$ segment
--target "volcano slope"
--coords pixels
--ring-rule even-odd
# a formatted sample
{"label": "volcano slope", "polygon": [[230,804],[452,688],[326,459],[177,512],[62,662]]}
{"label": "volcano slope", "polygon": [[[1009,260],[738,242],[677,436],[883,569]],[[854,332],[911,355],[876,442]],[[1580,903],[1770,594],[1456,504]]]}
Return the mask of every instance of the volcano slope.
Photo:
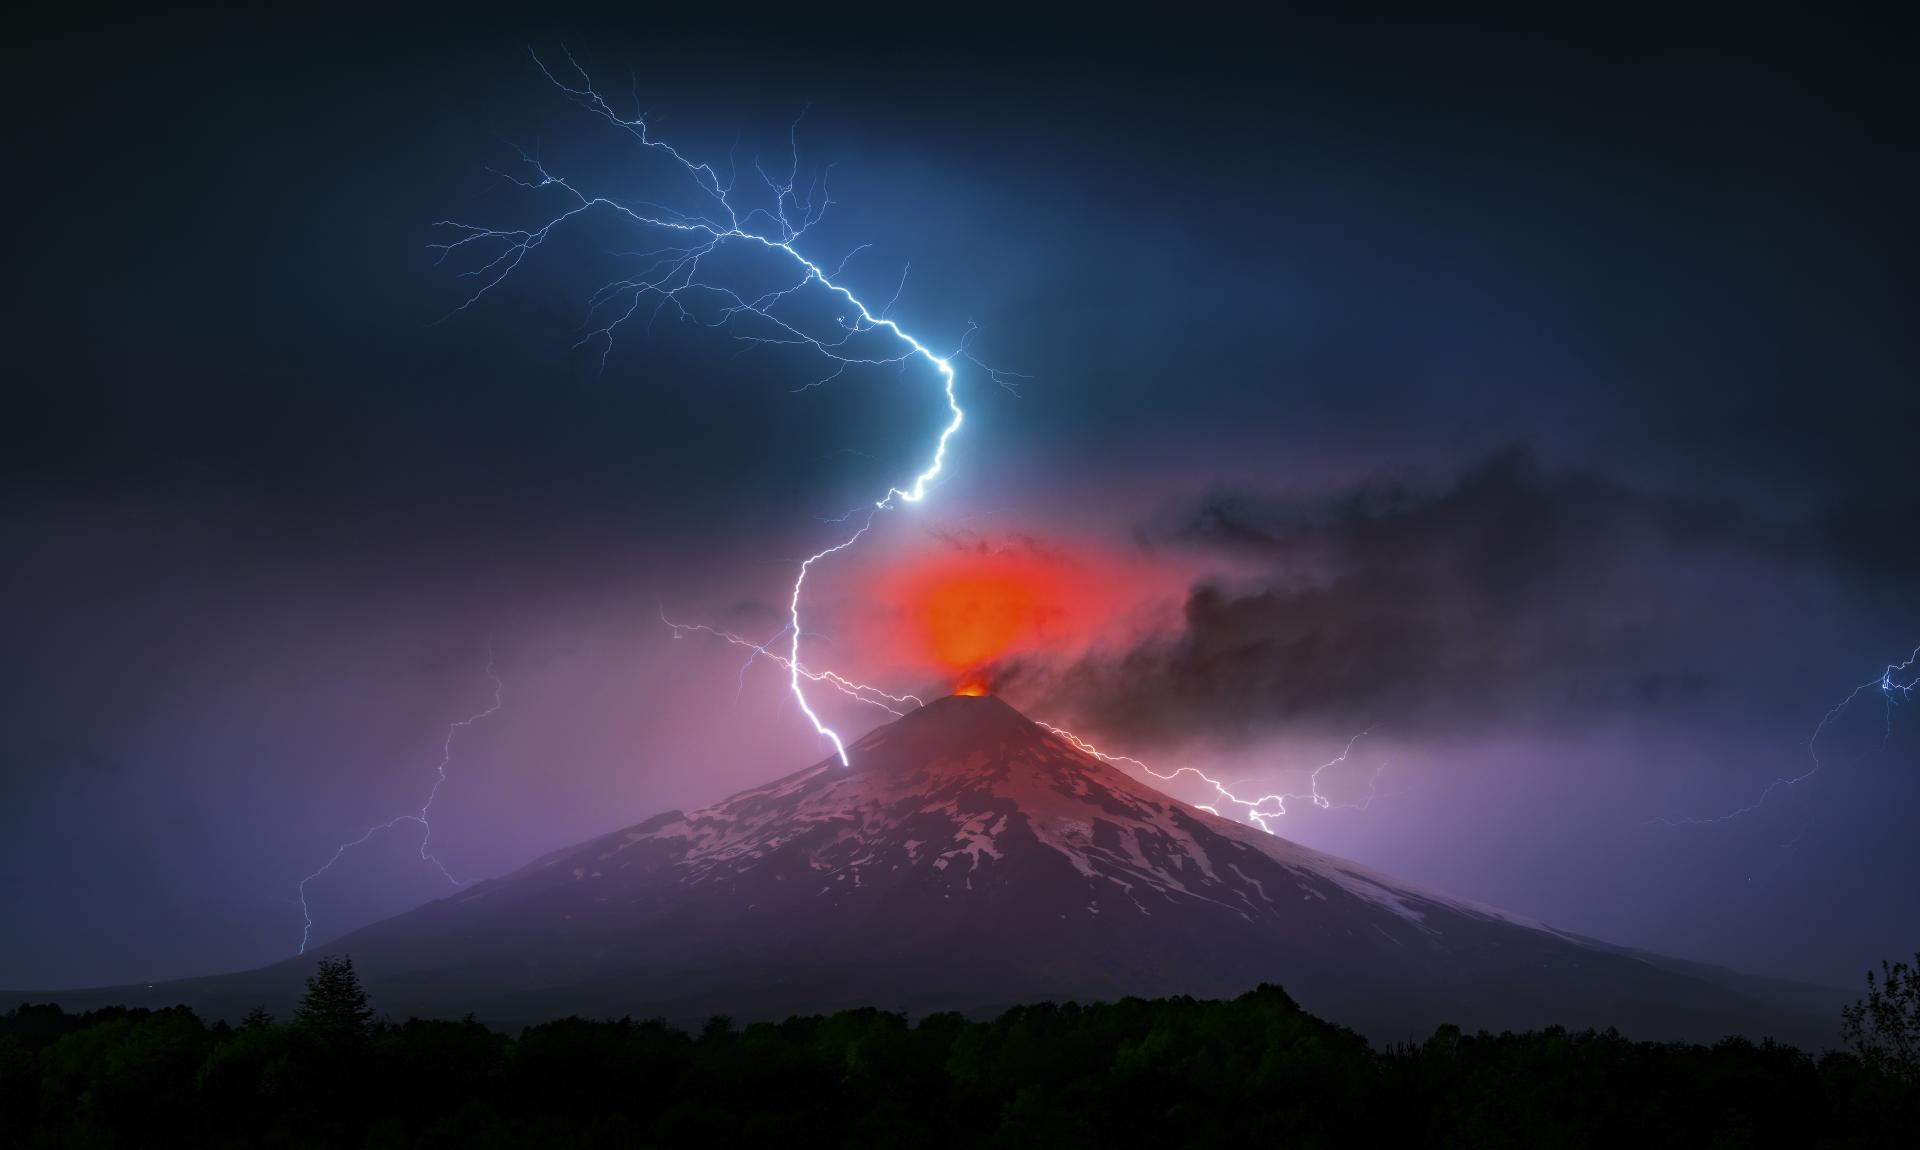
{"label": "volcano slope", "polygon": [[[1616,1027],[1633,1038],[1711,1040],[1732,1032],[1827,1047],[1835,1036],[1839,995],[1626,950],[1411,885],[1177,801],[1039,727],[996,697],[953,697],[932,703],[850,745],[851,767],[832,760],[693,812],[675,811],[539,858],[517,871],[331,941],[317,951],[351,954],[380,1007],[394,1016],[468,1014],[508,1025],[569,1014],[761,1019],[866,1005],[918,1013],[950,1009],[980,1015],[1020,1002],[1173,995],[1228,998],[1264,982],[1280,984],[1308,1010],[1379,1039],[1422,1038],[1443,1022],[1467,1028]],[[70,1005],[187,1003],[213,1015],[236,1016],[256,1003],[285,1009],[312,964],[307,957],[244,973],[138,987],[30,996]]]}

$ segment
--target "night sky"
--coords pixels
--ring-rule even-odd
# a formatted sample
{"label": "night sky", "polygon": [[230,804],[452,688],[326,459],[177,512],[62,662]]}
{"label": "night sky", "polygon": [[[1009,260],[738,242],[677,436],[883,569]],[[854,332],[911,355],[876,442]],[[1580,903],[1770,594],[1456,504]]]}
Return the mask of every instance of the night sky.
{"label": "night sky", "polygon": [[[62,986],[210,973],[284,958],[301,937],[296,885],[342,841],[421,802],[450,723],[486,706],[491,645],[505,707],[459,735],[433,824],[440,855],[461,878],[500,874],[547,850],[809,766],[827,754],[771,669],[659,616],[773,636],[797,560],[845,534],[825,522],[916,470],[942,420],[937,381],[924,369],[854,371],[818,389],[819,361],[667,317],[579,347],[587,297],[634,234],[589,217],[467,311],[457,266],[436,266],[434,221],[539,222],[525,191],[499,179],[521,147],[566,174],[643,199],[670,182],[547,83],[527,52],[571,49],[607,93],[698,158],[784,161],[795,116],[803,170],[830,163],[834,207],[800,245],[848,283],[883,304],[911,265],[894,316],[928,341],[1025,374],[1016,395],[960,360],[966,424],[928,501],[883,515],[862,547],[809,584],[808,659],[903,690],[941,692],[977,675],[1029,714],[1146,760],[1284,790],[1367,732],[1321,786],[1350,809],[1294,808],[1280,833],[1417,882],[1617,943],[1848,987],[1868,965],[1920,949],[1920,713],[1867,692],[1822,735],[1823,772],[1724,825],[1660,824],[1732,811],[1809,765],[1807,739],[1828,709],[1920,645],[1920,483],[1916,483],[1920,161],[1903,35],[1865,20],[1741,10],[1445,19],[1398,14],[1055,24],[978,12],[692,11],[659,19],[632,5],[604,17],[456,16],[288,26],[105,23],[22,29],[14,67],[6,401],[1,423],[0,986]],[[400,830],[349,857],[312,890],[321,939],[447,892]],[[886,716],[830,703],[822,710],[851,734]]]}

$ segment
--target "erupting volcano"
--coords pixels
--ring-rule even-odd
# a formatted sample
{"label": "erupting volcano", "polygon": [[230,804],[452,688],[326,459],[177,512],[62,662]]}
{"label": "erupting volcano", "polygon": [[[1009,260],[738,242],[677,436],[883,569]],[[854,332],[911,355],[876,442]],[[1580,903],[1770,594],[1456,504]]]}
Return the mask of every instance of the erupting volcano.
{"label": "erupting volcano", "polygon": [[[1461,900],[1420,889],[1174,800],[1036,725],[997,697],[961,692],[923,707],[851,744],[849,768],[834,759],[696,811],[675,811],[545,856],[508,875],[316,947],[352,955],[386,1010],[522,1021],[563,1014],[761,1018],[855,1006],[985,1012],[1023,1001],[1173,994],[1230,996],[1267,981],[1281,984],[1309,1009],[1383,1037],[1422,1036],[1443,1021],[1470,1027],[1617,1026],[1637,1037],[1716,1037],[1727,1031],[1825,1038],[1826,1027],[1786,1004],[1787,988],[1615,948]],[[58,998],[191,1003],[226,1015],[291,999],[311,964],[300,959],[240,975]]]}

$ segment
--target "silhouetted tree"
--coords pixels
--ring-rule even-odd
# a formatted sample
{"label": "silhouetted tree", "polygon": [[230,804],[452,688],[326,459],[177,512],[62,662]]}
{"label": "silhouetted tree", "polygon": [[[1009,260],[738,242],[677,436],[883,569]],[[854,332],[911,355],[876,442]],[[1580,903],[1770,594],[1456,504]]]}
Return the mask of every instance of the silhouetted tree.
{"label": "silhouetted tree", "polygon": [[240,1030],[256,1030],[271,1027],[275,1021],[272,1015],[261,1005],[255,1005],[243,1017],[239,1025]]}
{"label": "silhouetted tree", "polygon": [[355,974],[350,955],[335,959],[329,956],[319,958],[315,973],[306,980],[307,989],[293,1015],[295,1025],[326,1038],[340,1040],[362,1037],[368,1032],[373,1015],[368,996]]}
{"label": "silhouetted tree", "polygon": [[1910,1083],[1920,1083],[1920,954],[1916,954],[1914,967],[1905,962],[1883,963],[1879,980],[1872,971],[1867,972],[1868,996],[1843,1009],[1842,1037],[1867,1065]]}
{"label": "silhouetted tree", "polygon": [[1358,1034],[1312,1016],[1271,985],[1226,1002],[1178,998],[1018,1006],[991,1020],[936,1014],[919,1021],[871,1008],[736,1027],[718,1018],[692,1035],[659,1021],[560,1019],[509,1036],[471,1020],[374,1023],[350,962],[322,960],[294,1026],[204,1027],[190,1011],[111,1008],[78,1015],[31,1005],[0,1014],[0,1147],[647,1146],[717,1145],[945,1148],[1294,1145],[1311,1146],[1905,1146],[1920,1125],[1920,1084],[1896,1072],[1912,1051],[1916,969],[1888,964],[1847,1019],[1856,1050],[1812,1057],[1786,1046],[1731,1037],[1711,1046],[1631,1041],[1613,1031],[1472,1033],[1444,1026],[1425,1042],[1373,1049]]}

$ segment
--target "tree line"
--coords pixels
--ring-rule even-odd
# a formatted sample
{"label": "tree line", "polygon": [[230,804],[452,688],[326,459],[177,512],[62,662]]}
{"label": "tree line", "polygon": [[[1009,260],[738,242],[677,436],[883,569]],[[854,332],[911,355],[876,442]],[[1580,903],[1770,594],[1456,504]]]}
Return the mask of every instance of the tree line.
{"label": "tree line", "polygon": [[990,1021],[939,1013],[919,1020],[871,1009],[738,1027],[721,1017],[690,1033],[657,1021],[560,1019],[506,1035],[474,1021],[379,1020],[346,958],[320,960],[297,1012],[283,1023],[257,1010],[237,1025],[205,1022],[185,1007],[66,1013],[54,1005],[22,1006],[0,1018],[0,1145],[11,1147],[644,1146],[1187,1146],[1255,1145],[1660,1146],[1852,1146],[1909,1144],[1920,1117],[1920,969],[1892,963],[1842,1022],[1850,1049],[1813,1056],[1785,1045],[1729,1038],[1711,1046],[1631,1041],[1611,1031],[1470,1034],[1444,1026],[1423,1043],[1374,1048],[1354,1032],[1311,1016],[1274,985],[1222,1002],[1185,998],[1017,1007]]}

